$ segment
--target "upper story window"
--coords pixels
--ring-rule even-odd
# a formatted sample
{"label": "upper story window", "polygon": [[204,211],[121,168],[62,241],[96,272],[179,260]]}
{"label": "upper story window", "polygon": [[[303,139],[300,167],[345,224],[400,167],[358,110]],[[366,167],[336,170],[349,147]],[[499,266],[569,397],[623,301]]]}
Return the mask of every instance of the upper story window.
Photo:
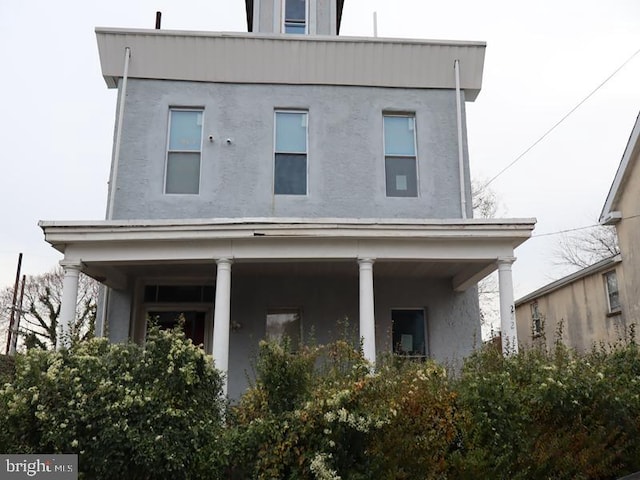
{"label": "upper story window", "polygon": [[284,33],[299,34],[307,34],[307,0],[284,0],[285,8],[284,7],[283,30]]}
{"label": "upper story window", "polygon": [[275,112],[274,194],[307,195],[307,136],[308,112],[302,111],[282,111]]}
{"label": "upper story window", "polygon": [[165,180],[165,194],[199,194],[202,139],[203,109],[184,109],[172,108],[170,111]]}
{"label": "upper story window", "polygon": [[384,147],[385,161],[386,195],[390,197],[417,197],[417,168],[415,122],[415,115],[385,114],[383,118],[384,122]]}
{"label": "upper story window", "polygon": [[621,306],[619,298],[619,293],[616,273],[615,269],[604,274],[605,286],[607,298],[608,310],[609,313],[616,313],[621,310]]}

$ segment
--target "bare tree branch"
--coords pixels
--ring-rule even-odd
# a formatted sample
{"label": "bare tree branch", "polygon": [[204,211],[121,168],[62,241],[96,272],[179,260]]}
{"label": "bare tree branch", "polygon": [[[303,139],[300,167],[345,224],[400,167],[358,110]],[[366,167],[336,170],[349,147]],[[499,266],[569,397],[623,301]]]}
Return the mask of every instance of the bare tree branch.
{"label": "bare tree branch", "polygon": [[[51,271],[37,276],[27,277],[25,287],[25,296],[24,303],[29,306],[22,315],[20,332],[24,339],[24,345],[28,348],[50,348],[55,346],[61,302],[64,273],[62,267],[57,267]],[[81,274],[79,280],[79,286],[75,320],[71,328],[72,338],[85,339],[93,336],[95,323],[96,309],[99,285],[95,280]],[[5,332],[2,341],[6,340],[6,330],[11,309],[12,287],[0,290],[0,333],[4,327]]]}
{"label": "bare tree branch", "polygon": [[580,269],[585,268],[599,261],[616,255],[620,253],[615,227],[611,226],[597,226],[590,229],[584,230],[570,234],[564,234],[560,239],[554,253],[554,263],[557,265],[566,265]]}

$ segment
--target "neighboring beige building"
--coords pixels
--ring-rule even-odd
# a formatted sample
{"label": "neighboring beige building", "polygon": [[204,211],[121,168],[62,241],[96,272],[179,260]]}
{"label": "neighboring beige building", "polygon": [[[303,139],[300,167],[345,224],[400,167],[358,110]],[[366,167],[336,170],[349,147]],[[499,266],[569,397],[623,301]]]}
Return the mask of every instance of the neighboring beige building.
{"label": "neighboring beige building", "polygon": [[626,329],[626,305],[622,303],[617,285],[623,282],[622,261],[618,254],[549,284],[515,301],[518,337],[523,346],[539,345],[545,342],[550,348],[561,334],[564,344],[582,351],[589,350],[594,344],[615,342],[624,336]]}
{"label": "neighboring beige building", "polygon": [[519,343],[526,346],[546,342],[550,347],[556,339],[559,330],[566,345],[581,350],[586,350],[601,342],[612,343],[626,337],[631,326],[640,323],[640,121],[640,115],[636,121],[599,219],[601,225],[615,225],[620,249],[619,255],[602,261],[543,287],[515,302]]}

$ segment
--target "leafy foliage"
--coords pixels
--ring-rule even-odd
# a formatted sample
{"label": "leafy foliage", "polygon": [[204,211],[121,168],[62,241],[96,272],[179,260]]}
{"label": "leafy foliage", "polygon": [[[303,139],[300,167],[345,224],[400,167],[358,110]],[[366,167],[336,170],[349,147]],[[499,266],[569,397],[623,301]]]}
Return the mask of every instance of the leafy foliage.
{"label": "leafy foliage", "polygon": [[192,345],[180,331],[166,332],[153,328],[144,349],[134,345],[110,345],[100,339],[76,344],[69,351],[49,352],[35,350],[17,357],[15,378],[0,391],[0,449],[7,452],[78,452],[83,478],[108,479],[196,479],[203,478],[320,480],[479,479],[614,479],[640,469],[640,349],[631,334],[626,344],[595,348],[589,354],[577,354],[558,343],[552,353],[542,349],[525,350],[505,358],[495,347],[485,347],[468,358],[460,374],[453,376],[433,362],[410,362],[391,357],[381,359],[374,368],[364,359],[357,344],[343,340],[326,345],[307,345],[292,351],[288,343],[261,342],[256,365],[256,382],[237,403],[223,414],[220,377],[202,351]]}
{"label": "leafy foliage", "polygon": [[215,462],[206,462],[194,454],[200,447],[213,443],[221,427],[221,378],[203,352],[179,331],[163,331],[155,328],[150,331],[145,348],[131,344],[111,344],[98,339],[76,344],[69,351],[53,352],[32,350],[17,359],[15,380],[0,390],[0,416],[3,426],[0,436],[0,450],[9,453],[37,452],[78,453],[84,478],[109,479],[148,479],[215,478],[215,472],[207,471],[215,466]]}

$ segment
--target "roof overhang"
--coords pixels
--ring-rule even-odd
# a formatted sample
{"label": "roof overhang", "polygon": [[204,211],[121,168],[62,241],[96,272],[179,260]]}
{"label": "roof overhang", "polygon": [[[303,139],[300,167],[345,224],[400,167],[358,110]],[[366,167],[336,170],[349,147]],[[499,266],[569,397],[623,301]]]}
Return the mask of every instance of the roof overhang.
{"label": "roof overhang", "polygon": [[616,223],[621,219],[622,215],[618,210],[618,204],[626,183],[629,177],[633,166],[640,156],[640,113],[635,123],[618,168],[601,213],[600,215],[599,222],[604,225],[612,225]]}
{"label": "roof overhang", "polygon": [[320,36],[300,36],[248,33],[190,32],[184,31],[96,28],[96,33],[103,77],[110,88],[115,88],[124,71],[125,48],[129,48],[131,54],[128,73],[130,78],[208,82],[307,85],[331,85],[431,89],[455,89],[454,61],[460,61],[460,85],[466,100],[474,101],[481,88],[486,42],[475,42]]}
{"label": "roof overhang", "polygon": [[338,261],[372,258],[378,263],[395,262],[441,264],[450,278],[454,289],[462,292],[496,269],[498,258],[512,258],[514,249],[530,237],[535,224],[535,219],[483,220],[436,220],[286,219],[255,219],[171,220],[74,222],[40,221],[46,241],[65,255],[65,261],[83,264],[85,272],[109,284],[111,276],[121,284],[125,265],[213,264],[216,258],[230,258],[239,263]]}

